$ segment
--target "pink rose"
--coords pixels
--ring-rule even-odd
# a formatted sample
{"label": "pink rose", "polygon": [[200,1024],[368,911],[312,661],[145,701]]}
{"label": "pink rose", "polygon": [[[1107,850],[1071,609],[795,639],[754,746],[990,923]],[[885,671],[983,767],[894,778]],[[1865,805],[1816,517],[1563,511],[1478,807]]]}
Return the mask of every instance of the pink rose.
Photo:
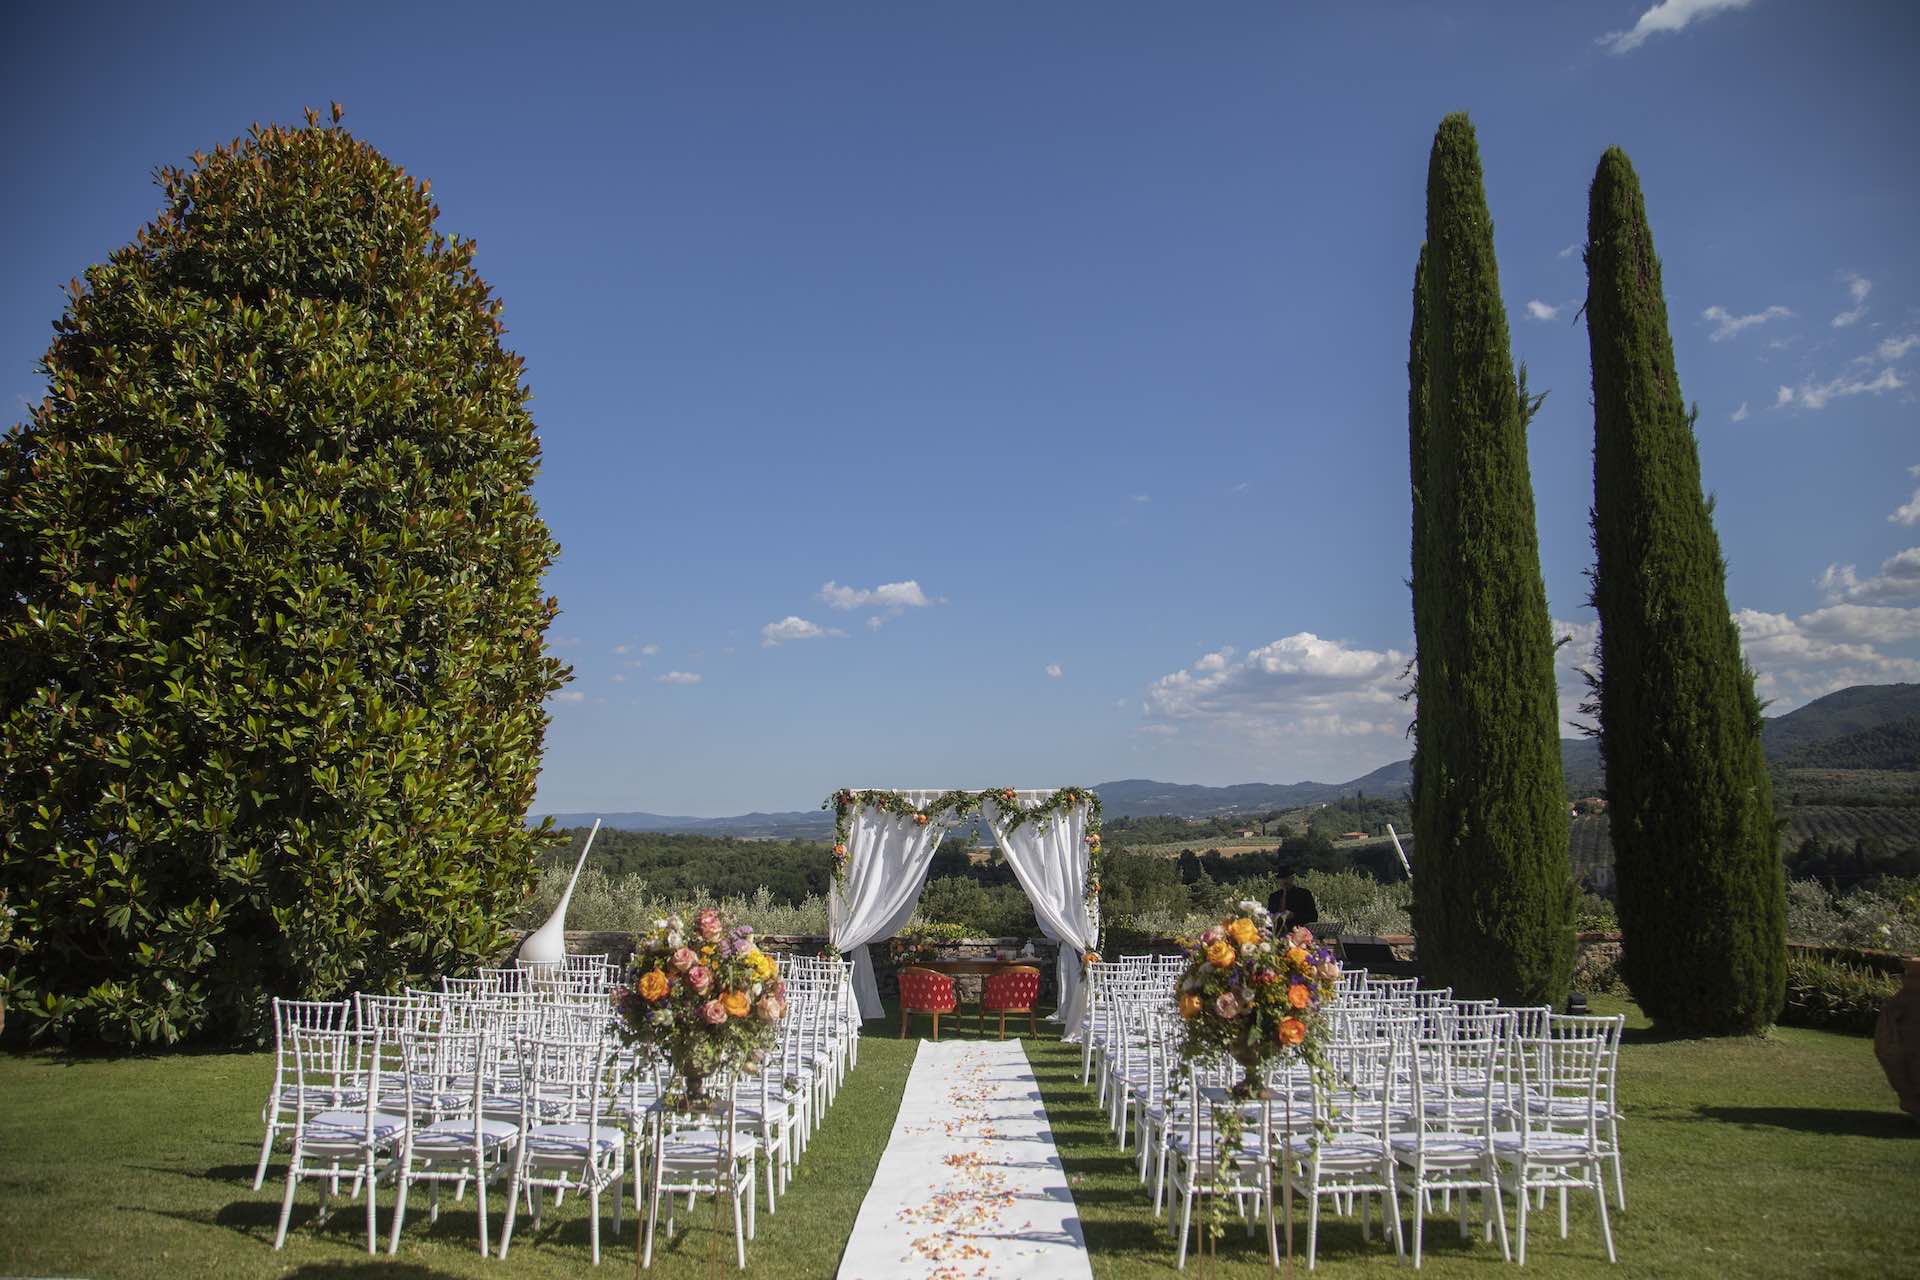
{"label": "pink rose", "polygon": [[776,1021],[782,1018],[785,1012],[785,1000],[780,996],[769,994],[761,997],[756,1006],[759,1016],[763,1019],[770,1021]]}
{"label": "pink rose", "polygon": [[706,908],[701,911],[697,917],[697,926],[702,936],[709,940],[717,939],[722,931],[722,924],[721,917],[718,911],[712,908]]}
{"label": "pink rose", "polygon": [[1215,1002],[1215,1012],[1222,1020],[1232,1020],[1237,1018],[1242,1011],[1239,999],[1232,991],[1221,993]]}
{"label": "pink rose", "polygon": [[709,989],[712,983],[712,973],[707,967],[697,964],[687,971],[687,981],[695,992],[704,995]]}
{"label": "pink rose", "polygon": [[728,1020],[728,1015],[722,1001],[715,999],[706,1002],[700,1008],[701,1017],[709,1025],[718,1026],[724,1024]]}
{"label": "pink rose", "polygon": [[1201,934],[1201,943],[1208,944],[1221,940],[1225,935],[1218,927],[1211,927]]}
{"label": "pink rose", "polygon": [[693,950],[683,946],[673,952],[671,958],[671,962],[674,968],[680,972],[685,973],[692,969],[696,963],[697,957]]}

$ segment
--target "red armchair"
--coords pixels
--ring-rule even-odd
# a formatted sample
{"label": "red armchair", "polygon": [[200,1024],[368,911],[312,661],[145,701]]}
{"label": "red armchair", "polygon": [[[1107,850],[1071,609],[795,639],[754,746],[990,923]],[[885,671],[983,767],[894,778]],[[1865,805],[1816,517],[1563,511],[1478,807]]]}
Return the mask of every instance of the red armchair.
{"label": "red armchair", "polygon": [[1014,966],[996,971],[986,979],[982,990],[980,1023],[983,1033],[985,1014],[996,1011],[999,1016],[999,1038],[1004,1040],[1006,1020],[1008,1013],[1026,1013],[1031,1034],[1037,1035],[1034,1008],[1039,995],[1040,971],[1032,966]]}
{"label": "red armchair", "polygon": [[952,978],[947,975],[925,968],[911,967],[900,971],[898,976],[901,1015],[900,1038],[906,1038],[911,1015],[915,1012],[926,1012],[932,1015],[934,1042],[939,1041],[939,1021],[941,1014],[953,1012],[957,1006]]}

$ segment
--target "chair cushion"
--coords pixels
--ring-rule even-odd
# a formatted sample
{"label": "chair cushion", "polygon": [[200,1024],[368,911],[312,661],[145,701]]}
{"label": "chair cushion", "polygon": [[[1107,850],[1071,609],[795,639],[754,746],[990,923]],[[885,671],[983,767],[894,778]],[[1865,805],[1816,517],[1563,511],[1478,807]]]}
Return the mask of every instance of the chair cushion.
{"label": "chair cushion", "polygon": [[612,1125],[589,1126],[583,1123],[534,1125],[525,1135],[524,1144],[533,1159],[579,1159],[587,1154],[590,1143],[600,1155],[619,1150],[624,1144],[625,1136],[622,1130]]}
{"label": "chair cushion", "polygon": [[363,1144],[370,1136],[375,1143],[389,1142],[405,1128],[406,1122],[402,1116],[379,1112],[373,1113],[370,1121],[366,1112],[347,1110],[328,1110],[308,1117],[304,1133],[307,1144]]}
{"label": "chair cushion", "polygon": [[[412,1140],[415,1151],[437,1151],[469,1149],[475,1142],[475,1124],[470,1120],[445,1120],[415,1129]],[[479,1143],[486,1148],[517,1138],[519,1132],[518,1125],[499,1119],[484,1119],[479,1122]]]}
{"label": "chair cushion", "polygon": [[1040,980],[1038,973],[997,973],[989,976],[983,985],[981,1001],[983,1010],[990,1012],[1030,1012],[1038,998]]}
{"label": "chair cushion", "polygon": [[899,974],[899,982],[902,1008],[909,1011],[950,1012],[957,1007],[952,979],[947,975],[925,970],[908,969]]}

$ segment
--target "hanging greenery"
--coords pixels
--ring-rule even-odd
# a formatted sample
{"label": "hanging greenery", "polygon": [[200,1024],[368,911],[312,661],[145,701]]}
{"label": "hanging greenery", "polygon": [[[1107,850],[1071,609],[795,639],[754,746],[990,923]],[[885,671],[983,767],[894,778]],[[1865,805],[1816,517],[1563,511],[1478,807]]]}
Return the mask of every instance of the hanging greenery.
{"label": "hanging greenery", "polygon": [[835,887],[842,887],[850,855],[850,841],[855,814],[865,805],[924,826],[936,820],[958,823],[981,815],[983,803],[991,799],[1001,819],[1002,830],[1009,833],[1027,823],[1044,832],[1054,819],[1084,805],[1087,811],[1086,827],[1087,863],[1086,903],[1096,912],[1105,857],[1100,833],[1102,808],[1097,792],[1081,787],[1059,788],[1031,807],[1021,805],[1015,788],[996,788],[975,792],[952,790],[943,792],[925,806],[915,806],[903,792],[877,789],[836,791],[823,802],[821,808],[835,811],[836,824],[833,848]]}

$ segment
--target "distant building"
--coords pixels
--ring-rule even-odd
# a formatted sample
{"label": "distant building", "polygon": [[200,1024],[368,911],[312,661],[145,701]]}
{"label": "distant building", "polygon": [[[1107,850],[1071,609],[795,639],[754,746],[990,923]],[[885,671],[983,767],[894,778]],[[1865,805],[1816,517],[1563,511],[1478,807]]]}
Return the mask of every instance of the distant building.
{"label": "distant building", "polygon": [[1368,832],[1362,831],[1350,831],[1341,834],[1339,838],[1346,840],[1364,840],[1370,838]]}

